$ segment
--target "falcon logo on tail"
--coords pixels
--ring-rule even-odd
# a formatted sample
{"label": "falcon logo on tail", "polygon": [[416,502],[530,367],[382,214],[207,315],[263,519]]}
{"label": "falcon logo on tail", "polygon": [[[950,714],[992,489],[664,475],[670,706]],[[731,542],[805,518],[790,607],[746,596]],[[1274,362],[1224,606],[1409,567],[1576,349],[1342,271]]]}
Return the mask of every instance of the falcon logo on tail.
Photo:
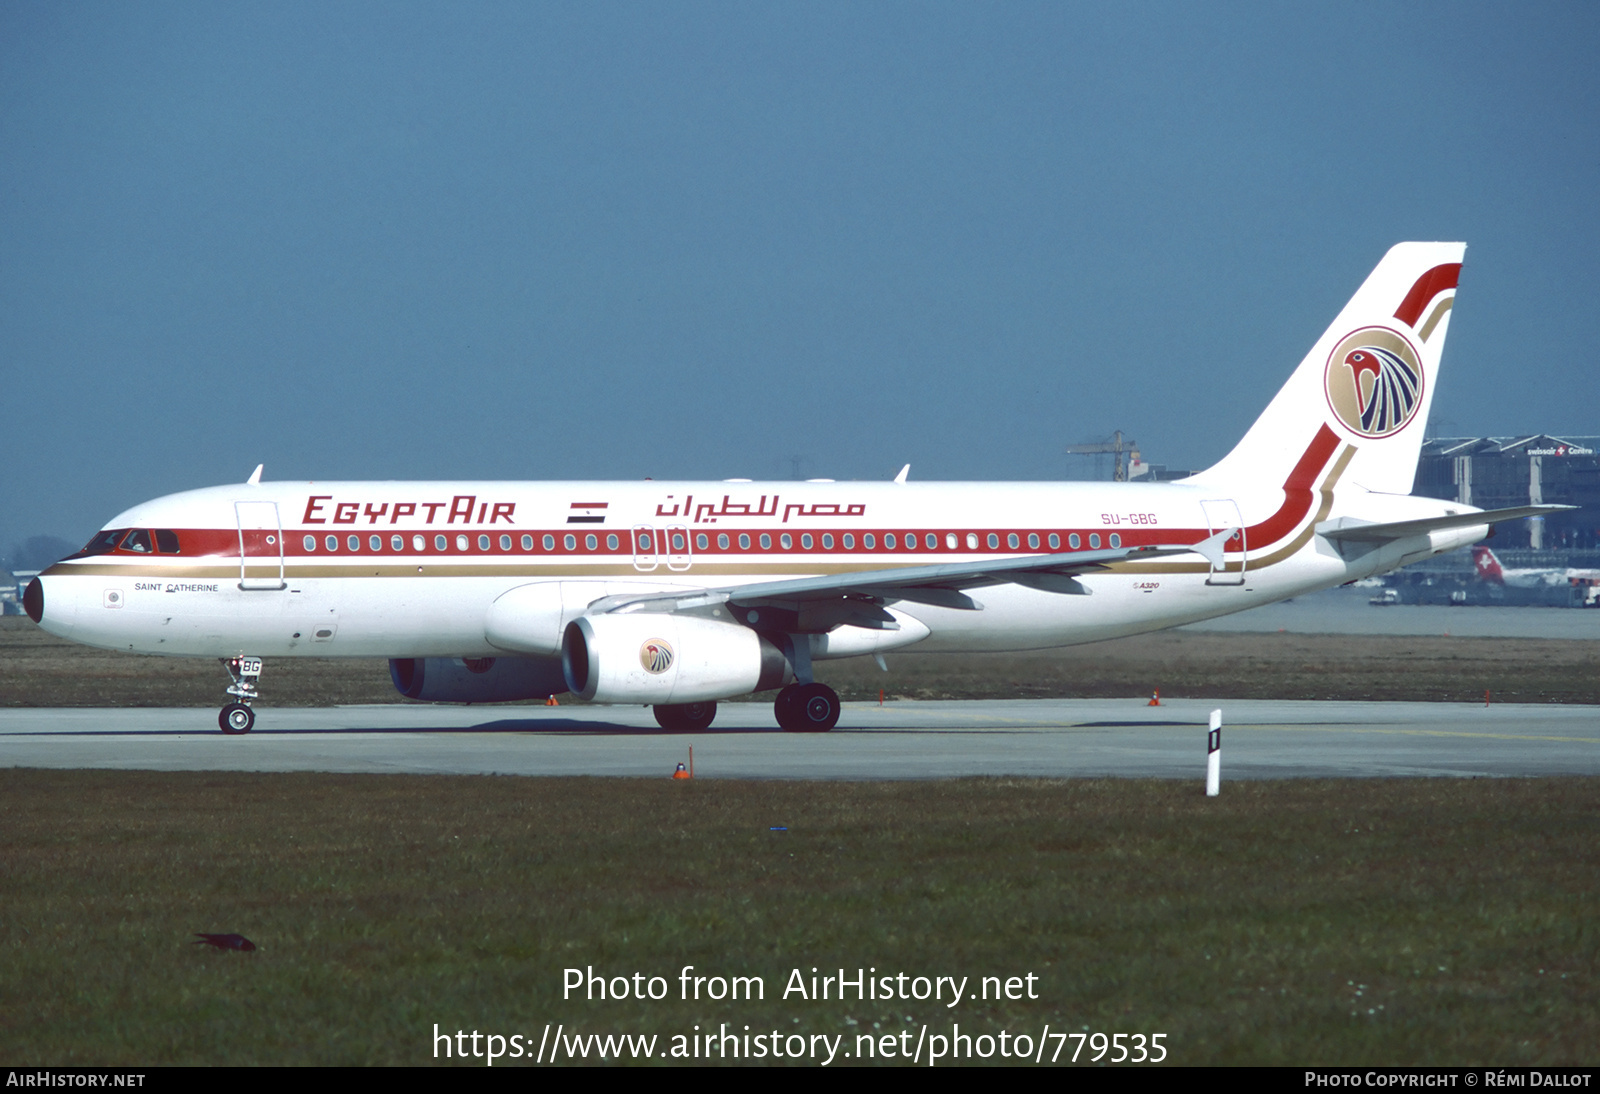
{"label": "falcon logo on tail", "polygon": [[1394,435],[1411,421],[1421,401],[1424,379],[1418,353],[1402,335],[1386,327],[1368,327],[1344,337],[1329,357],[1325,375],[1325,388],[1330,409],[1347,429],[1361,437],[1378,438]]}

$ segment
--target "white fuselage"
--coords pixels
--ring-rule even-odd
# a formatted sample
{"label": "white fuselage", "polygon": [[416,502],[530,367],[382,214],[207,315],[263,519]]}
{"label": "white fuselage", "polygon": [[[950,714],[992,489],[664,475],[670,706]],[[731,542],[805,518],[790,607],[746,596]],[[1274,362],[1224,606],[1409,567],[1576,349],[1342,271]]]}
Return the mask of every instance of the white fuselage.
{"label": "white fuselage", "polygon": [[1355,509],[1336,493],[1338,445],[1314,446],[1305,480],[1248,494],[1192,484],[872,483],[363,482],[242,484],[174,494],[129,509],[105,527],[151,530],[147,542],[67,558],[41,575],[45,629],[86,644],[147,653],[213,656],[483,657],[506,654],[485,631],[490,607],[509,590],[540,582],[570,582],[597,598],[646,587],[725,587],[784,578],[1130,546],[1198,543],[1224,527],[1244,527],[1219,568],[1195,554],[1119,562],[1080,577],[1085,596],[1004,583],[970,590],[978,611],[903,602],[891,606],[912,624],[863,644],[840,640],[817,656],[849,656],[913,643],[927,651],[1034,649],[1119,637],[1222,615],[1377,573],[1480,537],[1482,528],[1422,536],[1347,559],[1314,532],[1316,523],[1345,515],[1376,522],[1438,514],[1442,502],[1354,491]]}

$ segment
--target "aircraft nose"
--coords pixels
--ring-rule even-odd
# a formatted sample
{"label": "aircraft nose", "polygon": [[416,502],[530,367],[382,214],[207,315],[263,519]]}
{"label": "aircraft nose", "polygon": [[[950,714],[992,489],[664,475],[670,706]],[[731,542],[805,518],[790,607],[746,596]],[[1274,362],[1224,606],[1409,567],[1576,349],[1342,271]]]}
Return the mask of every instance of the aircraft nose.
{"label": "aircraft nose", "polygon": [[42,622],[44,606],[44,595],[42,583],[38,577],[34,577],[29,583],[24,592],[23,601],[25,610],[28,616],[37,624]]}

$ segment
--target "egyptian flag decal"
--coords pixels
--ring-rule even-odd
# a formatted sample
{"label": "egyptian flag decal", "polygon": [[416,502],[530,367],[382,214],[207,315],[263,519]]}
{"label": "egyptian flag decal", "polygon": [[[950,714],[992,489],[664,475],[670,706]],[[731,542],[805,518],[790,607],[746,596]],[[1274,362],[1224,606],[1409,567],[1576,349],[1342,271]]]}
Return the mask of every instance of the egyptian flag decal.
{"label": "egyptian flag decal", "polygon": [[608,506],[607,502],[574,502],[569,506],[570,512],[566,522],[570,524],[599,524],[604,522]]}

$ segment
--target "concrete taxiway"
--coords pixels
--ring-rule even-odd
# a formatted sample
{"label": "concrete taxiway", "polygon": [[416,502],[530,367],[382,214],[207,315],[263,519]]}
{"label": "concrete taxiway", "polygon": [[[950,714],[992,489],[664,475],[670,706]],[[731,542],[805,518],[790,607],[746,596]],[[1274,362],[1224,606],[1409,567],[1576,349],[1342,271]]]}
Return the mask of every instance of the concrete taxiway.
{"label": "concrete taxiway", "polygon": [[1224,711],[1223,778],[1600,775],[1600,708],[1586,706],[1175,700],[1155,708],[1133,699],[847,703],[839,727],[827,734],[787,734],[776,729],[767,704],[723,704],[713,729],[699,734],[668,734],[658,730],[648,709],[633,707],[450,707],[379,705],[319,709],[262,707],[254,733],[234,738],[219,733],[213,709],[0,709],[0,767],[629,776],[668,776],[693,746],[696,777],[871,780],[975,776],[1204,778],[1207,718],[1213,708]]}

